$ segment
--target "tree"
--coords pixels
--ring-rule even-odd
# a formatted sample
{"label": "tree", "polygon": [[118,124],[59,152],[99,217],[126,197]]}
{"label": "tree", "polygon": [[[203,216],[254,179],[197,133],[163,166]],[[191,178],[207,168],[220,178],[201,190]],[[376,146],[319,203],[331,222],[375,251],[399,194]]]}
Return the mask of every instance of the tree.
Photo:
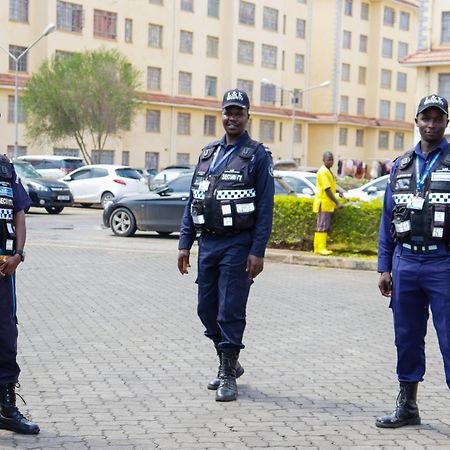
{"label": "tree", "polygon": [[61,57],[56,56],[44,62],[28,83],[23,99],[27,114],[27,136],[33,140],[57,142],[69,138],[75,139],[87,163],[92,162],[87,143],[92,142],[92,148],[102,150],[108,137],[128,129],[138,106],[136,98],[139,75],[139,71],[131,66],[123,55],[115,50],[95,50],[81,53],[76,53]]}

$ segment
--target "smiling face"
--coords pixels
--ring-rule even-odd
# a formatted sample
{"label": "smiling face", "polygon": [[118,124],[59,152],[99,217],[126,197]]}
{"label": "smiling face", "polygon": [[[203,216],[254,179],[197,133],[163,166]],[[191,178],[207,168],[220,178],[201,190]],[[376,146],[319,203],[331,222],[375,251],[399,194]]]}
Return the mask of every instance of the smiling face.
{"label": "smiling face", "polygon": [[250,116],[246,108],[242,108],[238,106],[229,106],[222,111],[222,121],[227,137],[227,142],[233,141],[241,135],[243,134],[246,129],[248,121]]}
{"label": "smiling face", "polygon": [[445,114],[439,109],[435,107],[430,107],[421,113],[416,117],[415,121],[420,133],[422,141],[431,146],[438,144],[443,137],[449,121],[447,115]]}

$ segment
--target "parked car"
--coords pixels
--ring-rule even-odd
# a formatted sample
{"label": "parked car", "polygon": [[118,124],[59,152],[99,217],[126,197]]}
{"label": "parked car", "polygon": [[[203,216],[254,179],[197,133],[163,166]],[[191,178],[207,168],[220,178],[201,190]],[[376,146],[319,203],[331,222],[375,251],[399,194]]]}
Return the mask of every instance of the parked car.
{"label": "parked car", "polygon": [[[181,176],[164,186],[160,186],[156,191],[142,195],[129,195],[115,199],[107,203],[103,212],[103,225],[111,229],[115,235],[126,237],[134,235],[137,230],[144,231],[155,231],[161,235],[169,235],[173,232],[179,231],[184,210],[189,197],[189,193],[192,177],[192,173]],[[275,195],[295,195],[291,187],[280,177],[275,177]]]}
{"label": "parked car", "polygon": [[385,192],[387,184],[389,180],[390,175],[388,174],[372,180],[365,184],[357,188],[348,190],[345,194],[345,197],[349,199],[356,198],[363,201],[369,201],[378,198],[384,197]]}
{"label": "parked car", "polygon": [[68,186],[64,183],[59,181],[44,178],[34,169],[32,165],[26,162],[16,160],[14,163],[15,170],[31,198],[33,207],[43,207],[50,214],[59,214],[65,207],[73,205],[73,197]]}
{"label": "parked car", "polygon": [[44,178],[58,179],[64,176],[78,168],[84,166],[85,164],[82,158],[66,156],[48,155],[25,155],[17,158],[17,160],[27,162],[31,164],[37,172],[41,174]]}
{"label": "parked car", "polygon": [[303,197],[313,197],[317,191],[316,186],[316,180],[317,176],[315,173],[298,171],[285,170],[274,170],[275,175],[281,176],[292,188],[298,196]]}
{"label": "parked car", "polygon": [[71,190],[74,198],[74,203],[79,203],[86,207],[99,203],[103,206],[115,197],[127,194],[144,193],[148,192],[148,188],[143,177],[134,169],[127,166],[110,165],[106,164],[99,164],[95,165],[86,165],[72,172],[60,180],[67,183]]}
{"label": "parked car", "polygon": [[193,174],[194,167],[189,165],[176,165],[172,166],[169,166],[159,172],[151,179],[150,184],[150,190],[154,190],[166,184],[184,174]]}

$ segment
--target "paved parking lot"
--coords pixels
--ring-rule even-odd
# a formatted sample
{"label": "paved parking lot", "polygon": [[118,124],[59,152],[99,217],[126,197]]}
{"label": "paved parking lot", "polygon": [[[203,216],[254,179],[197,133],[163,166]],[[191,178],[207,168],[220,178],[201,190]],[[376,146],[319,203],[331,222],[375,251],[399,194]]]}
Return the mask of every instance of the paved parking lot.
{"label": "paved parking lot", "polygon": [[133,238],[119,238],[100,228],[100,210],[69,208],[57,217],[35,210],[27,216],[28,232],[27,258],[18,275],[18,290],[20,333],[21,392],[29,405],[20,407],[41,425],[42,433],[36,437],[14,435],[0,430],[0,449],[256,449],[266,447],[277,449],[450,449],[450,396],[445,385],[442,364],[431,325],[428,340],[428,370],[426,380],[420,387],[419,396],[423,425],[395,430],[381,430],[374,427],[374,416],[392,410],[397,392],[391,316],[386,301],[376,292],[377,274],[366,271],[327,269],[269,262],[252,289],[248,310],[248,324],[241,361],[247,371],[239,381],[240,398],[237,402],[226,404],[214,402],[214,393],[206,389],[206,383],[216,370],[216,360],[212,346],[202,335],[201,325],[196,316],[195,266],[188,276],[181,277],[176,270],[177,238],[164,239],[154,234],[139,234]]}

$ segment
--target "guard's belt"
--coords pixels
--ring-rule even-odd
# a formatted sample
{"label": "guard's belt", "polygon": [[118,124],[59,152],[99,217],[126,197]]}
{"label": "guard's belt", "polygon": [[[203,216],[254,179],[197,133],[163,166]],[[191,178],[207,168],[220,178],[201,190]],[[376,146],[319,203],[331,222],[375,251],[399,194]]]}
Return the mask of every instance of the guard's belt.
{"label": "guard's belt", "polygon": [[405,248],[414,253],[428,254],[437,251],[439,248],[439,246],[435,244],[431,245],[419,245],[404,243],[400,244]]}

